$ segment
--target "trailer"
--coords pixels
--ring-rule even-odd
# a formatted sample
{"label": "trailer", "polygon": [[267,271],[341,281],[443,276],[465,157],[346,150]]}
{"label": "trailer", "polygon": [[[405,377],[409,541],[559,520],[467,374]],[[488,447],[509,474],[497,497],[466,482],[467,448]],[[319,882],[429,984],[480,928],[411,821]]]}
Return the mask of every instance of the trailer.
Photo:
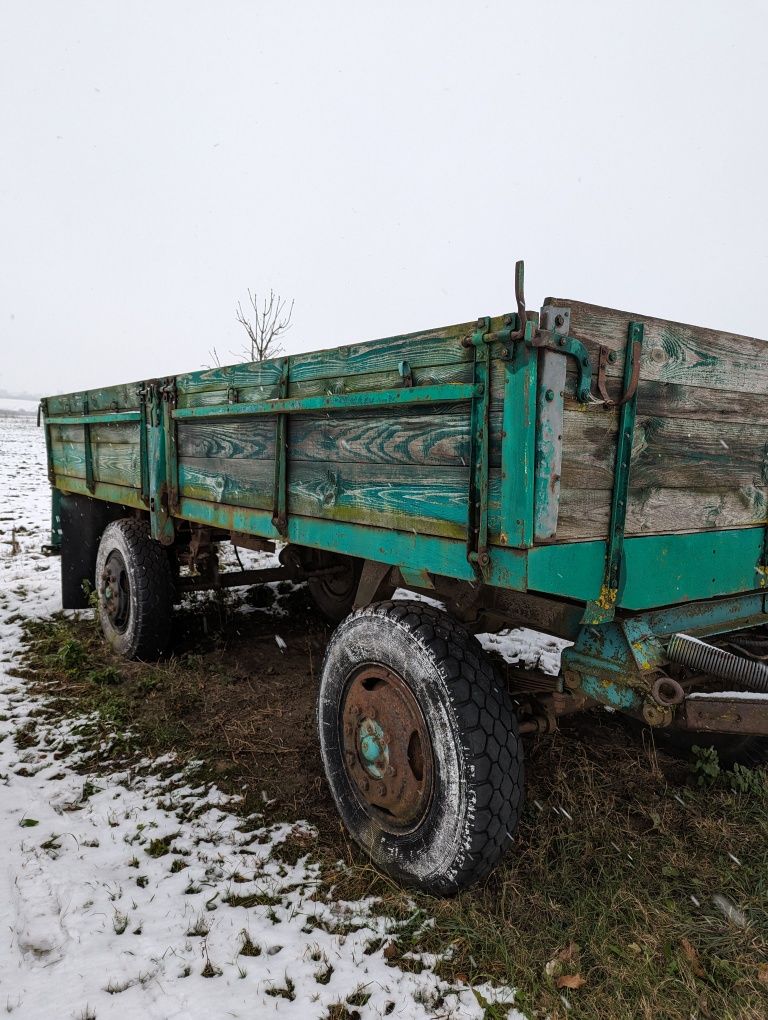
{"label": "trailer", "polygon": [[[317,699],[318,740],[330,789],[345,825],[378,866],[405,883],[444,895],[484,877],[511,844],[523,798],[523,735],[553,731],[562,715],[601,704],[678,741],[716,743],[724,753],[764,753],[768,731],[766,597],[768,570],[768,360],[764,341],[564,299],[547,298],[539,314],[526,311],[522,263],[517,263],[515,310],[451,326],[341,347],[45,398],[41,404],[53,498],[52,551],[61,553],[63,606],[83,608],[94,591],[104,637],[120,655],[148,660],[164,653],[170,640],[172,606],[187,590],[304,579],[320,608],[336,625],[326,651]],[[474,635],[523,625],[568,640],[558,678],[520,668],[504,681]],[[264,570],[220,571],[217,550],[224,541],[246,549],[279,551],[279,566]],[[392,600],[396,588],[415,596]]]}

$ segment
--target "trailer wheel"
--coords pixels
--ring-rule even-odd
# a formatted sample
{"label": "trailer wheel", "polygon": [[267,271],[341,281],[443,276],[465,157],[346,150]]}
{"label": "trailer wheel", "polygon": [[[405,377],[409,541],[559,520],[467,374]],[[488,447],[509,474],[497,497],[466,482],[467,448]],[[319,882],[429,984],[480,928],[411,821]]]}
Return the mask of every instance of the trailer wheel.
{"label": "trailer wheel", "polygon": [[174,582],[166,550],[149,536],[147,523],[138,519],[128,518],[111,522],[103,532],[98,551],[95,572],[99,621],[105,637],[115,652],[126,659],[155,659],[166,649],[170,637]]}
{"label": "trailer wheel", "polygon": [[333,623],[339,623],[351,613],[363,565],[362,561],[354,557],[324,552],[315,553],[317,565],[321,568],[336,568],[339,572],[323,577],[310,577],[307,582],[309,591],[316,605],[327,619]]}
{"label": "trailer wheel", "polygon": [[321,753],[331,791],[346,828],[380,868],[400,881],[437,895],[455,892],[486,876],[512,842],[521,806],[523,790],[522,747],[512,704],[476,639],[448,615],[420,602],[388,601],[371,605],[347,618],[333,634],[324,661],[318,699],[318,723]]}

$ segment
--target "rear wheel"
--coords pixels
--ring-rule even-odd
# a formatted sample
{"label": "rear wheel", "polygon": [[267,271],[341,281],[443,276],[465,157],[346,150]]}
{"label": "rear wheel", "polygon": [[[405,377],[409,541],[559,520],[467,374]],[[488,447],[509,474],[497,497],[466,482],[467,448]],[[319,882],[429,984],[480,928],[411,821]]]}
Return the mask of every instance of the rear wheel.
{"label": "rear wheel", "polygon": [[332,635],[323,666],[318,702],[318,723],[322,757],[331,791],[345,825],[378,866],[399,880],[436,894],[453,893],[486,876],[511,843],[522,802],[523,780],[522,750],[512,705],[476,639],[446,614],[420,602],[378,602],[347,618]]}
{"label": "rear wheel", "polygon": [[333,568],[335,573],[308,579],[308,589],[315,603],[326,618],[333,623],[339,623],[352,612],[353,606],[362,569],[363,561],[354,557],[325,552],[315,552],[316,564],[320,569]]}
{"label": "rear wheel", "polygon": [[147,524],[142,520],[130,518],[109,523],[102,536],[97,556],[95,572],[99,620],[105,637],[115,652],[125,658],[156,659],[166,648],[170,639],[173,597],[173,582],[171,569],[166,550],[150,537]]}

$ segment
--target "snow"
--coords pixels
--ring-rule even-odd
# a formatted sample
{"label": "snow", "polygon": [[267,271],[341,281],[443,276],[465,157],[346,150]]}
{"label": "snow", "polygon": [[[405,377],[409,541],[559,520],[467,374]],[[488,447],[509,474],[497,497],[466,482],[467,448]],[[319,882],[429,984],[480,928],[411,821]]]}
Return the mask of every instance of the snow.
{"label": "snow", "polygon": [[[361,1018],[483,1017],[483,1001],[509,1004],[508,1017],[521,1020],[511,987],[448,985],[435,974],[433,960],[417,975],[390,965],[383,954],[399,923],[378,914],[375,901],[337,902],[326,897],[316,868],[304,858],[288,866],[271,852],[290,836],[298,833],[311,844],[313,830],[301,822],[252,828],[230,809],[231,800],[216,788],[196,784],[193,771],[167,776],[172,760],[146,762],[139,768],[93,776],[87,784],[75,769],[89,752],[78,741],[78,719],[49,719],[39,714],[41,703],[13,672],[18,661],[21,617],[44,617],[60,609],[59,562],[37,551],[48,539],[50,509],[42,432],[28,420],[0,419],[0,684],[0,1008],[19,1020],[84,1018],[138,1020],[226,1017],[324,1017],[329,1007],[362,990],[371,997],[355,1009]],[[231,896],[259,895],[263,905],[244,907],[224,902]],[[258,955],[239,955],[246,935]],[[34,737],[17,745],[16,732],[23,727]]]}
{"label": "snow", "polygon": [[768,692],[746,691],[715,691],[711,692],[694,692],[688,695],[688,699],[726,699],[731,700],[764,701],[768,700]]}

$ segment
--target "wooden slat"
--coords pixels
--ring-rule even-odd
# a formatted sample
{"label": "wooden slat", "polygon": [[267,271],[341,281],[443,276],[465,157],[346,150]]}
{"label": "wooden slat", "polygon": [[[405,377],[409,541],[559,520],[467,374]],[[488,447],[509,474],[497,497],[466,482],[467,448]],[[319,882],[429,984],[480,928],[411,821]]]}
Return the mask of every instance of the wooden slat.
{"label": "wooden slat", "polygon": [[[98,481],[135,487],[140,487],[140,463],[138,443],[124,443],[94,444],[92,448],[93,456],[94,478]],[[53,438],[51,443],[53,462],[57,472],[71,477],[86,478],[84,443]]]}
{"label": "wooden slat", "polygon": [[[681,533],[753,526],[766,523],[768,516],[768,487],[750,487],[742,489],[683,490],[660,488],[631,490],[628,508],[626,535],[638,535]],[[609,489],[568,489],[562,491],[557,541],[580,541],[605,537],[608,525],[611,493]]]}
{"label": "wooden slat", "polygon": [[[298,461],[289,465],[289,513],[374,525],[380,527],[458,537],[466,536],[467,516],[468,468],[447,466],[426,468],[405,476],[401,465],[389,465]],[[269,460],[182,457],[180,461],[180,484],[182,495],[213,502],[264,509],[271,509],[273,468]],[[493,524],[498,527],[499,482],[498,471],[491,476],[490,495]]]}
{"label": "wooden slat", "polygon": [[571,334],[586,343],[594,358],[599,344],[615,350],[618,355],[616,362],[608,366],[608,375],[614,378],[621,377],[629,321],[639,321],[644,324],[644,339],[641,363],[641,379],[705,389],[768,395],[768,345],[765,340],[659,319],[646,315],[615,310],[568,299],[550,298],[546,302],[571,308]]}
{"label": "wooden slat", "polygon": [[[631,484],[633,488],[663,487],[672,489],[709,490],[720,487],[764,486],[768,481],[768,429],[763,425],[736,423],[715,423],[693,419],[664,418],[640,415],[637,419],[631,461]],[[564,418],[564,453],[562,485],[571,488],[611,488],[616,432],[615,416],[606,417],[598,413],[566,411]]]}
{"label": "wooden slat", "polygon": [[[364,412],[340,415],[318,414],[293,416],[291,420],[290,457],[292,461],[328,461],[340,463],[467,466],[469,462],[469,415],[467,405],[445,406],[424,410],[420,414]],[[217,457],[274,459],[275,420],[255,417],[238,420],[203,422],[184,421],[179,423],[178,438],[180,454],[185,457]],[[492,467],[500,464],[501,407],[497,404],[492,411],[490,460]]]}
{"label": "wooden slat", "polygon": [[[412,369],[472,362],[472,352],[461,345],[461,339],[473,330],[474,325],[465,323],[442,328],[291,356],[290,375],[295,383],[326,379],[336,380],[342,377],[383,372],[397,372],[399,364],[404,360],[408,361]],[[269,361],[228,366],[182,375],[177,378],[177,390],[181,396],[196,392],[224,389],[228,387],[273,386],[279,380],[281,359],[270,359]]]}

